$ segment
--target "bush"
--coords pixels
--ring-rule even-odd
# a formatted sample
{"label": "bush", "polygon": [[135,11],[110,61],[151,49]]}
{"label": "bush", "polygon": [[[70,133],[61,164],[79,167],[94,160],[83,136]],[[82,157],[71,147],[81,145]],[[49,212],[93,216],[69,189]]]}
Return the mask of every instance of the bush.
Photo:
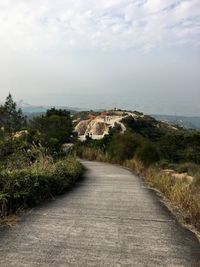
{"label": "bush", "polygon": [[72,121],[70,115],[70,113],[65,110],[56,110],[55,108],[51,108],[53,109],[47,110],[46,114],[40,117],[35,117],[30,123],[30,129],[33,133],[36,129],[37,130],[35,135],[39,142],[44,146],[49,148],[52,152],[56,152],[60,151],[60,149],[63,143],[69,142],[71,137],[70,137],[72,133]]}
{"label": "bush", "polygon": [[140,161],[147,167],[156,162],[159,161],[160,158],[158,150],[154,145],[148,142],[147,142],[142,145],[142,146],[137,149],[135,156],[136,159]]}
{"label": "bush", "polygon": [[126,160],[129,159],[133,158],[136,150],[140,144],[140,138],[136,135],[130,133],[127,133],[123,134],[119,134],[114,136],[108,147],[108,156],[114,161],[118,163],[121,163]]}
{"label": "bush", "polygon": [[146,138],[151,139],[149,140],[155,141],[159,140],[164,134],[165,136],[165,131],[164,130],[157,127],[155,126],[159,123],[153,118],[145,115],[146,116],[142,117],[135,118],[131,116],[124,118],[122,121],[130,131],[137,133],[141,135]]}
{"label": "bush", "polygon": [[47,158],[42,160],[27,168],[20,170],[18,169],[10,171],[11,170],[5,170],[0,172],[0,215],[3,216],[7,215],[8,213],[16,211],[19,207],[23,206],[31,206],[36,204],[43,200],[55,195],[63,193],[65,189],[74,183],[82,174],[83,169],[81,165],[78,161],[73,158],[68,158],[58,161],[54,163],[51,158]]}

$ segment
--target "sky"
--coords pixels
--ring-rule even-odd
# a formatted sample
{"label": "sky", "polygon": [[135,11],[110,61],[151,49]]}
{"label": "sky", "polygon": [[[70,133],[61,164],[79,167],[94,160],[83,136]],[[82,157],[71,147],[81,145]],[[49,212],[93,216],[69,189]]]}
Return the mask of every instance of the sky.
{"label": "sky", "polygon": [[180,115],[200,115],[200,0],[194,0],[55,0],[0,0],[0,103],[4,100],[10,91],[16,101],[23,99],[24,101],[33,105],[58,105],[91,109],[114,108],[134,109],[149,113]]}

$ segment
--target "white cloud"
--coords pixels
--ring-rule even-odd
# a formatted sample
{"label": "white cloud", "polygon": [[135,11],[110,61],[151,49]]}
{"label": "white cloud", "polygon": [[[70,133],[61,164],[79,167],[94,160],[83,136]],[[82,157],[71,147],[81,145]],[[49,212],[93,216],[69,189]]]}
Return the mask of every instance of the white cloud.
{"label": "white cloud", "polygon": [[161,0],[149,0],[145,2],[144,7],[147,10],[151,12],[157,12],[161,11],[166,8],[170,7],[170,6],[178,4],[181,1],[175,0],[169,0],[165,1]]}
{"label": "white cloud", "polygon": [[166,44],[175,46],[186,43],[194,46],[199,44],[200,14],[200,4],[199,0],[141,0],[78,0],[74,1],[70,0],[36,0],[32,1],[18,0],[1,0],[0,5],[0,45],[1,51],[6,49],[17,50],[30,51],[50,49],[66,49],[75,48],[88,49],[92,48],[103,49],[129,49],[133,47],[139,47],[144,51],[150,50],[156,47],[165,47]]}

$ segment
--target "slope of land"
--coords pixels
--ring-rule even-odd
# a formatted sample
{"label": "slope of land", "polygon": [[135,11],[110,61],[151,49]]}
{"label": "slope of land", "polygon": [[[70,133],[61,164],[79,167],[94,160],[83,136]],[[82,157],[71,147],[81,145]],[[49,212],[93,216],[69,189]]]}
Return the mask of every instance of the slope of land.
{"label": "slope of land", "polygon": [[159,120],[170,123],[179,125],[180,126],[186,128],[191,128],[195,129],[200,130],[200,117],[191,117],[171,115],[151,115],[158,120]]}
{"label": "slope of land", "polygon": [[[82,141],[86,139],[87,135],[88,136],[95,140],[102,139],[104,136],[109,134],[109,130],[115,127],[119,127],[121,129],[121,133],[124,133],[126,131],[126,127],[123,121],[125,119],[129,117],[134,118],[134,120],[141,120],[144,118],[149,117],[141,113],[137,112],[121,111],[109,111],[107,112],[101,112],[103,113],[97,112],[93,113],[91,112],[87,112],[77,113],[74,121],[75,129],[74,127],[75,132],[77,132],[79,137]],[[155,121],[155,127],[160,128],[174,129],[174,130],[178,129],[176,127],[166,122],[161,122]]]}

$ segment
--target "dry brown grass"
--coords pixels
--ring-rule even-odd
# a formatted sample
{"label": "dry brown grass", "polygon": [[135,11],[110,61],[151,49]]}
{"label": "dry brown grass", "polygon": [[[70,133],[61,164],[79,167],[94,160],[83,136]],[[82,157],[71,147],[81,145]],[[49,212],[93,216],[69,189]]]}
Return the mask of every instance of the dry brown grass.
{"label": "dry brown grass", "polygon": [[152,187],[157,189],[174,205],[178,208],[182,215],[185,222],[194,226],[198,230],[200,231],[200,187],[197,187],[194,182],[190,184],[187,180],[181,180],[167,174],[162,173],[155,169],[151,168],[146,172],[146,180],[148,184]]}
{"label": "dry brown grass", "polygon": [[108,162],[112,161],[108,158],[107,154],[105,154],[99,149],[92,148],[86,147],[82,147],[77,150],[77,156],[81,157],[82,158],[92,161],[95,161]]}
{"label": "dry brown grass", "polygon": [[135,159],[130,159],[132,160],[126,160],[123,165],[126,167],[130,168],[132,171],[138,175],[144,174],[146,170],[142,162]]}

